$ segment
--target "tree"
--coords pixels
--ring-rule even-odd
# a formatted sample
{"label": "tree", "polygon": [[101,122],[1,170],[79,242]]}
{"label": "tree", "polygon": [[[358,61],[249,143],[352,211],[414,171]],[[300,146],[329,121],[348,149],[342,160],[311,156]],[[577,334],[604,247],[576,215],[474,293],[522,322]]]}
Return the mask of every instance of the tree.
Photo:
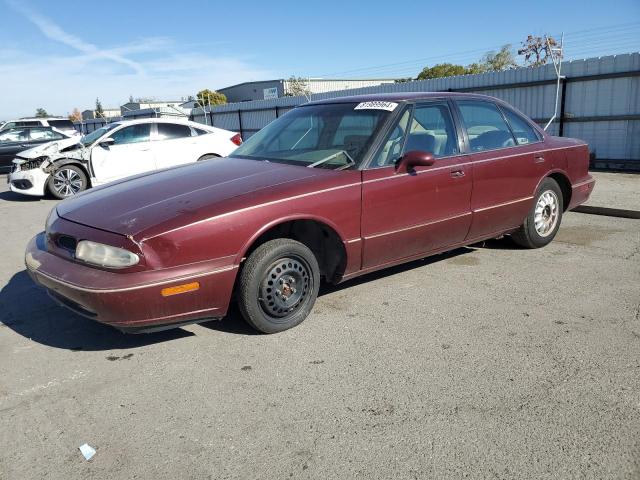
{"label": "tree", "polygon": [[483,57],[480,64],[485,66],[487,71],[501,71],[511,69],[517,67],[516,61],[512,51],[512,46],[509,44],[504,45],[498,52],[492,51],[487,52]]}
{"label": "tree", "polygon": [[465,67],[461,65],[457,65],[449,63],[443,63],[441,64],[437,64],[432,67],[426,67],[417,75],[417,80],[423,80],[435,78],[439,78],[459,75],[463,75],[467,73],[467,71]]}
{"label": "tree", "polygon": [[80,110],[79,112],[78,108],[74,108],[72,112],[68,115],[68,119],[74,122],[79,122],[82,120],[82,116]]}
{"label": "tree", "polygon": [[196,97],[199,105],[203,106],[210,105],[218,105],[228,103],[225,95],[221,93],[207,89],[203,89],[197,93]]}
{"label": "tree", "polygon": [[485,73],[489,70],[487,70],[487,65],[484,63],[480,62],[476,62],[471,64],[466,67],[466,73],[469,74],[478,74]]}
{"label": "tree", "polygon": [[103,118],[104,117],[104,113],[102,105],[99,99],[100,98],[96,98],[96,102],[95,115],[97,117]]}
{"label": "tree", "polygon": [[543,37],[528,35],[527,39],[522,43],[522,47],[518,51],[518,55],[524,56],[526,63],[530,66],[540,66],[546,64],[552,56],[552,49],[557,48],[559,43],[551,37]]}
{"label": "tree", "polygon": [[44,108],[38,108],[36,111],[36,112],[35,116],[39,118],[46,117],[50,116]]}
{"label": "tree", "polygon": [[308,98],[312,93],[307,80],[302,77],[291,76],[287,81],[285,91],[285,96],[304,96]]}
{"label": "tree", "polygon": [[407,78],[399,78],[394,80],[394,83],[404,83],[413,81],[413,78],[409,77],[405,77]]}

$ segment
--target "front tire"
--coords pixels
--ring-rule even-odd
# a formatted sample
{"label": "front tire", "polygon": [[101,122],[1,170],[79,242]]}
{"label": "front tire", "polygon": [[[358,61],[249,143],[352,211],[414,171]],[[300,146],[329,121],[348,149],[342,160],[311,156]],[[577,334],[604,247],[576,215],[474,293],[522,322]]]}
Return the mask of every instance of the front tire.
{"label": "front tire", "polygon": [[512,234],[512,239],[519,245],[526,248],[539,248],[545,246],[551,242],[557,233],[560,226],[563,212],[563,199],[562,192],[557,182],[551,178],[545,178],[541,184],[534,198],[534,203],[522,226],[516,232]]}
{"label": "front tire", "polygon": [[309,314],[318,295],[320,280],[319,266],[313,252],[303,244],[294,240],[284,238],[269,241],[258,247],[247,259],[240,274],[238,286],[238,303],[240,311],[245,320],[258,331],[265,333],[277,333],[291,328],[302,322]]}
{"label": "front tire", "polygon": [[84,171],[79,167],[72,165],[65,165],[52,172],[47,182],[47,188],[51,195],[58,199],[62,199],[70,197],[85,190],[88,184],[87,177]]}

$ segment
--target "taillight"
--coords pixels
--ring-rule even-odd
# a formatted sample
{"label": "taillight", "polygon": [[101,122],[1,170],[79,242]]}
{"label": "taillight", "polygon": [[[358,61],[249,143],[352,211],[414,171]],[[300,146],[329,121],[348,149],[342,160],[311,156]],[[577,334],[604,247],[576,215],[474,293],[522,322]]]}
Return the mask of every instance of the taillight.
{"label": "taillight", "polygon": [[230,139],[235,145],[240,146],[242,143],[242,138],[240,134],[236,134]]}

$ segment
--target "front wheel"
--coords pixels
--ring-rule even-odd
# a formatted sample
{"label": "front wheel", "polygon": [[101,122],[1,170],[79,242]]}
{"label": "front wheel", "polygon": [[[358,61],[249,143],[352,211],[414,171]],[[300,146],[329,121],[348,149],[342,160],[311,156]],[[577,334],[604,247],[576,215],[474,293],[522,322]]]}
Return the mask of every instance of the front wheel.
{"label": "front wheel", "polygon": [[512,234],[513,240],[519,245],[526,248],[539,248],[544,246],[551,242],[555,236],[560,226],[563,210],[563,199],[562,192],[556,181],[551,178],[545,178],[541,184],[534,198],[534,202],[533,206],[519,230]]}
{"label": "front wheel", "polygon": [[313,252],[302,243],[289,239],[276,239],[265,243],[256,249],[248,258],[240,274],[238,286],[238,306],[245,320],[256,329],[264,333],[277,333],[296,326],[308,316],[318,295],[320,279],[319,267]]}
{"label": "front wheel", "polygon": [[55,198],[62,199],[75,195],[86,189],[88,184],[87,177],[82,169],[73,165],[65,165],[54,171],[50,176],[47,183],[47,187],[49,191]]}

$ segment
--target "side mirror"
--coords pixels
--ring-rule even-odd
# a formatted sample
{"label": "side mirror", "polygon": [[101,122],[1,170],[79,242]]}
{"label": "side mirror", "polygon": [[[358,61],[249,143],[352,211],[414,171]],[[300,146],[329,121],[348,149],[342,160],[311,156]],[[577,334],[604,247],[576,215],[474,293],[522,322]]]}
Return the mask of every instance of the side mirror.
{"label": "side mirror", "polygon": [[398,172],[411,172],[417,166],[430,166],[434,164],[435,158],[432,153],[423,151],[414,150],[406,153],[399,159],[396,167]]}
{"label": "side mirror", "polygon": [[104,148],[107,148],[115,143],[115,141],[113,138],[109,137],[104,139],[99,142],[99,145]]}

